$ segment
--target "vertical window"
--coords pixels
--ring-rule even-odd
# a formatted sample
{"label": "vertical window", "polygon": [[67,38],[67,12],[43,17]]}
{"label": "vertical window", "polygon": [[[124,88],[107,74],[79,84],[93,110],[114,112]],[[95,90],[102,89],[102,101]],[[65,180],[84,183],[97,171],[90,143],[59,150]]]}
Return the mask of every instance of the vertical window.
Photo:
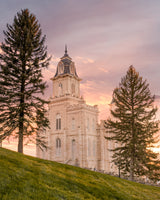
{"label": "vertical window", "polygon": [[75,92],[75,85],[73,84],[72,83],[71,88],[72,94],[76,93]]}
{"label": "vertical window", "polygon": [[75,128],[75,118],[72,118],[72,130],[76,129]]}
{"label": "vertical window", "polygon": [[56,130],[60,130],[61,128],[61,118],[60,114],[57,114],[56,117]]}
{"label": "vertical window", "polygon": [[64,72],[64,65],[62,61],[60,61],[58,65],[58,74],[63,74]]}
{"label": "vertical window", "polygon": [[56,140],[56,154],[58,157],[61,153],[61,141],[58,137]]}
{"label": "vertical window", "polygon": [[58,92],[59,92],[59,96],[63,95],[63,86],[61,82],[59,85]]}
{"label": "vertical window", "polygon": [[76,150],[76,142],[74,138],[72,141],[72,160],[75,160]]}

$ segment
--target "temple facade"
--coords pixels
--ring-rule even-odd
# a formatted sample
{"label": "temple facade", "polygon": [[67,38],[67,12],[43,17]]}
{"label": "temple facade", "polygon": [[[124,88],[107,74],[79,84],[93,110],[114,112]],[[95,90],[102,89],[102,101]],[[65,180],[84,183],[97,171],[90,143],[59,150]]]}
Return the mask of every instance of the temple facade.
{"label": "temple facade", "polygon": [[66,47],[64,56],[60,60],[58,64],[55,76],[51,79],[53,82],[53,92],[52,96],[50,100],[48,111],[48,116],[50,123],[50,129],[46,131],[46,139],[49,147],[47,151],[43,151],[37,147],[37,157],[50,160],[59,162],[61,163],[73,165],[94,170],[104,171],[104,172],[117,174],[118,172],[117,168],[111,163],[111,159],[112,153],[108,149],[115,147],[113,141],[108,141],[105,139],[106,131],[104,128],[104,121],[98,122],[98,113],[99,113],[97,105],[93,106],[87,105],[80,93],[80,83],[81,79],[77,74],[75,65],[71,58],[68,54]]}

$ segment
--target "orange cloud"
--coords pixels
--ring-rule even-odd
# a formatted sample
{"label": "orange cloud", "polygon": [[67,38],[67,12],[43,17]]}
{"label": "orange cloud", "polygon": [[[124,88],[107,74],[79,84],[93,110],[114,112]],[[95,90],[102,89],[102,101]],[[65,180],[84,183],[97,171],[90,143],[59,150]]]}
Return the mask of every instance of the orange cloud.
{"label": "orange cloud", "polygon": [[[2,143],[2,147],[5,148],[15,151],[17,151],[18,144],[18,140],[12,137],[11,136],[9,140],[4,140]],[[34,144],[28,143],[30,144],[24,145],[24,154],[32,156],[36,156],[36,145]]]}

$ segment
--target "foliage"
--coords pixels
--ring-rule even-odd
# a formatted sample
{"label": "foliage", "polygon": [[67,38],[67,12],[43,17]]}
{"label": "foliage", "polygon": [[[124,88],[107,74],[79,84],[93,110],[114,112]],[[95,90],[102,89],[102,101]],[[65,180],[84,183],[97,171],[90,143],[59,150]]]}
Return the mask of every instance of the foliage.
{"label": "foliage", "polygon": [[13,199],[20,200],[35,200],[39,199],[43,200],[58,199],[56,200],[63,199],[76,200],[89,199],[93,200],[97,199],[106,200],[115,200],[113,199],[122,200],[149,200],[151,199],[158,200],[160,195],[160,188],[158,187],[144,185],[103,174],[71,166],[27,156],[14,152],[4,149],[0,148],[0,200],[9,200]]}
{"label": "foliage", "polygon": [[157,109],[154,105],[154,96],[151,95],[147,82],[142,79],[136,71],[134,67],[130,66],[125,77],[122,78],[121,82],[118,87],[114,90],[113,95],[113,101],[111,111],[111,118],[106,121],[105,126],[109,135],[108,135],[107,139],[112,140],[118,143],[118,145],[113,151],[113,161],[123,173],[130,173],[130,179],[133,180],[135,175],[138,176],[146,176],[152,179],[158,179],[160,174],[157,172],[160,170],[160,166],[159,162],[157,158],[157,154],[153,152],[151,148],[152,148],[157,141],[155,135],[159,130],[158,126],[159,122],[155,120],[155,116]]}
{"label": "foliage", "polygon": [[47,53],[46,46],[44,46],[45,36],[42,37],[42,32],[39,24],[34,15],[30,13],[28,9],[24,9],[17,13],[15,17],[12,25],[7,24],[7,29],[4,33],[5,39],[1,46],[2,53],[0,55],[0,125],[0,141],[11,135],[18,135],[19,140],[18,149],[19,152],[23,152],[23,140],[24,136],[31,139],[35,139],[37,143],[40,147],[46,147],[44,138],[39,134],[42,132],[49,126],[49,122],[45,115],[46,113],[46,106],[48,102],[42,99],[40,95],[44,93],[44,91],[47,86],[45,82],[43,82],[42,69],[44,69],[48,66],[49,62],[49,58],[47,58]]}

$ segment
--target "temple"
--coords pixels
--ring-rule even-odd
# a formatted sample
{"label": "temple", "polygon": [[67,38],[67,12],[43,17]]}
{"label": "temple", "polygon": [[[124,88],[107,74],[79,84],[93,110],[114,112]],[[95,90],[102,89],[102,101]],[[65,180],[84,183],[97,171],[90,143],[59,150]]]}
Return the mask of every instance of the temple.
{"label": "temple", "polygon": [[93,106],[87,105],[80,92],[80,86],[81,78],[77,75],[75,64],[72,60],[67,51],[67,47],[65,47],[65,51],[64,55],[60,60],[57,66],[57,69],[54,77],[51,79],[53,83],[53,93],[49,103],[48,116],[50,123],[50,129],[46,131],[46,136],[47,142],[49,147],[47,151],[43,151],[37,146],[37,157],[50,160],[72,165],[79,166],[79,167],[102,171],[109,173],[118,173],[116,166],[111,163],[111,159],[112,153],[108,149],[113,148],[115,144],[111,141],[107,141],[105,138],[106,134],[106,130],[104,128],[104,120],[99,125],[98,120],[98,113],[99,113],[97,105]]}

